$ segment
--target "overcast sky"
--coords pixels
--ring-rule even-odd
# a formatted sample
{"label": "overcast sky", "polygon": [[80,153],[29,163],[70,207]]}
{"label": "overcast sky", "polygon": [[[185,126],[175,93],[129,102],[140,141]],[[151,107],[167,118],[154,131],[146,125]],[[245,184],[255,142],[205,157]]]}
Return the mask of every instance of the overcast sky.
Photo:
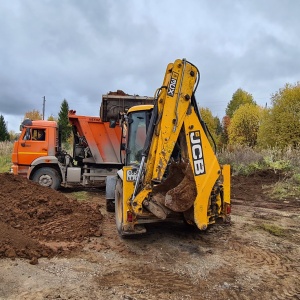
{"label": "overcast sky", "polygon": [[51,115],[57,117],[62,100],[67,99],[70,109],[76,110],[77,114],[98,116],[102,94],[120,89],[130,94],[137,94],[141,96],[153,96],[155,91],[162,83],[166,66],[178,58],[185,58],[197,66],[201,74],[201,78],[196,95],[196,99],[200,106],[209,108],[213,114],[221,119],[225,114],[225,109],[234,92],[240,88],[252,94],[256,102],[261,105],[270,104],[270,97],[287,83],[294,84],[300,80],[300,40],[299,36],[300,24],[300,1],[292,0],[218,0],[188,0],[182,1],[152,0],[0,0],[0,111],[8,125],[8,130],[17,131],[25,113],[34,109],[43,111],[43,97],[46,97],[45,118]]}

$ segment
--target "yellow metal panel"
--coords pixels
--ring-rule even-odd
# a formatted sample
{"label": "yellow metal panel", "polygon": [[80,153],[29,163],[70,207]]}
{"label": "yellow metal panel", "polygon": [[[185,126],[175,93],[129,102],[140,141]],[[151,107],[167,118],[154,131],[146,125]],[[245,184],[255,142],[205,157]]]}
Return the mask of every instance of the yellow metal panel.
{"label": "yellow metal panel", "polygon": [[230,180],[231,177],[230,172],[230,165],[223,165],[222,173],[223,175],[223,182],[224,198],[224,202],[230,204],[231,191]]}
{"label": "yellow metal panel", "polygon": [[143,202],[148,196],[148,194],[153,190],[144,188],[137,196],[134,200],[133,210],[136,215],[138,215],[142,214],[142,206]]}
{"label": "yellow metal panel", "polygon": [[138,106],[134,106],[129,109],[127,113],[139,111],[149,110],[153,108],[153,105],[136,105]]}
{"label": "yellow metal panel", "polygon": [[206,135],[193,108],[191,114],[186,116],[184,124],[189,157],[193,169],[195,182],[196,182],[197,194],[194,204],[194,220],[198,228],[202,230],[206,229],[209,222],[208,210],[210,202],[210,196],[216,182],[221,172],[221,168]]}
{"label": "yellow metal panel", "polygon": [[127,172],[128,171],[133,169],[132,166],[124,166],[123,169],[123,225],[127,225],[128,224],[127,219],[127,211],[131,211],[130,199],[133,193],[134,189],[134,181],[128,181],[126,176]]}

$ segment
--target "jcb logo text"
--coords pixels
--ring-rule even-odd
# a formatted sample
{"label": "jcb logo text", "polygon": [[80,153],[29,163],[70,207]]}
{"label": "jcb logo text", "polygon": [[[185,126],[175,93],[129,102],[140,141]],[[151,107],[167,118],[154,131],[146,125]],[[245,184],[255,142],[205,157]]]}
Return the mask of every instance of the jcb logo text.
{"label": "jcb logo text", "polygon": [[194,132],[190,132],[189,137],[190,135],[190,140],[191,146],[192,156],[194,167],[194,172],[196,176],[200,175],[205,174],[205,165],[204,160],[202,147],[200,135],[200,131],[192,131]]}

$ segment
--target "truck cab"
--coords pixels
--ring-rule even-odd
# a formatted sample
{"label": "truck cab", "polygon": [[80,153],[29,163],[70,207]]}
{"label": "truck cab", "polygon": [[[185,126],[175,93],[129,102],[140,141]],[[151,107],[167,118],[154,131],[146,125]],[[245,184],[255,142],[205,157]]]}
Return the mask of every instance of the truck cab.
{"label": "truck cab", "polygon": [[50,186],[57,189],[61,180],[59,174],[58,161],[56,155],[59,147],[58,142],[58,127],[56,121],[46,121],[42,120],[34,121],[27,119],[22,122],[20,127],[21,133],[19,140],[15,141],[12,156],[12,170],[13,174],[26,176],[30,179],[36,178],[36,174],[41,172],[41,169],[50,168],[52,169],[51,173],[55,172],[55,176],[57,176],[57,180],[50,179],[49,176],[44,176],[39,183],[42,185]]}

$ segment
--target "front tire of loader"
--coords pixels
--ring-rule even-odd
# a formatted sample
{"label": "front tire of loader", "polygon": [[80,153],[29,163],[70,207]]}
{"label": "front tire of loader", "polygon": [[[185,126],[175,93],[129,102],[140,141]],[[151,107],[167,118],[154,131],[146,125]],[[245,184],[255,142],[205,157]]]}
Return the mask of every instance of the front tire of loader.
{"label": "front tire of loader", "polygon": [[121,179],[118,179],[117,182],[115,190],[115,215],[116,225],[118,233],[122,236],[124,236],[123,225],[123,187]]}

